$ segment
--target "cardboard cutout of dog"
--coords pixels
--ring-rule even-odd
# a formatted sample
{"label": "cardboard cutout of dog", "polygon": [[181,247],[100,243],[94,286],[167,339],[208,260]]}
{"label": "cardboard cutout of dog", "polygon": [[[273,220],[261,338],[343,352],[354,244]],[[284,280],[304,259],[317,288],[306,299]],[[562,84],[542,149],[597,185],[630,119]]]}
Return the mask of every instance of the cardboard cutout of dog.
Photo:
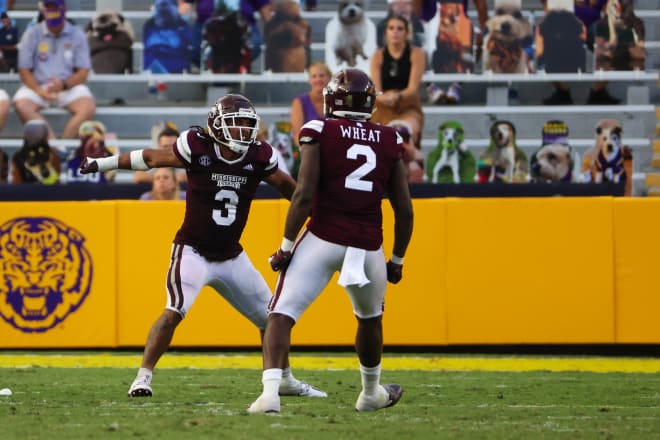
{"label": "cardboard cutout of dog", "polygon": [[335,72],[346,67],[356,67],[368,73],[370,69],[369,60],[377,48],[376,39],[376,27],[373,21],[365,15],[365,4],[363,0],[338,0],[338,14],[327,23],[325,31],[325,60],[331,71]]}
{"label": "cardboard cutout of dog", "polygon": [[566,122],[559,120],[552,120],[546,122],[543,127],[542,134],[542,145],[530,158],[530,180],[533,182],[574,182],[579,180],[579,156],[571,147],[568,140],[569,131]]}
{"label": "cardboard cutout of dog", "polygon": [[304,72],[308,64],[308,55],[311,42],[311,28],[309,23],[302,17],[299,3],[295,0],[275,0],[273,4],[273,16],[264,26],[265,58],[265,69],[274,72]]}
{"label": "cardboard cutout of dog", "polygon": [[[483,45],[483,70],[498,73],[525,73],[533,71],[532,62],[530,58],[533,41],[533,34],[531,22],[523,15],[521,10],[522,4],[521,0],[495,0],[495,15],[491,16],[486,23],[485,35]],[[531,50],[528,55],[527,49]]]}
{"label": "cardboard cutout of dog", "polygon": [[[455,0],[442,0],[438,6],[437,32],[430,48],[432,70],[436,73],[461,73],[474,71],[473,28],[470,19],[466,16],[463,3]],[[433,20],[428,27],[433,29]]]}
{"label": "cardboard cutout of dog", "polygon": [[132,46],[134,39],[134,33],[131,25],[120,12],[110,10],[106,10],[97,13],[85,28],[88,43],[90,51],[93,71],[96,73],[113,74],[132,72],[133,60]]}
{"label": "cardboard cutout of dog", "polygon": [[387,125],[393,127],[401,137],[403,141],[403,145],[404,149],[403,154],[403,161],[407,171],[407,181],[410,183],[422,183],[424,180],[424,157],[421,151],[415,147],[412,137],[412,127],[408,121],[401,119],[396,119],[389,122]]}
{"label": "cardboard cutout of dog", "polygon": [[527,182],[529,179],[529,173],[528,160],[525,154],[516,144],[516,132],[515,127],[510,121],[498,120],[491,125],[490,132],[490,143],[486,150],[479,156],[478,173],[478,182],[503,182],[516,183]]}
{"label": "cardboard cutout of dog", "polygon": [[48,140],[48,126],[43,120],[31,120],[26,123],[23,128],[23,145],[12,157],[11,161],[12,167],[12,183],[31,183],[54,184],[59,182],[59,175],[61,162],[59,157],[55,150],[50,147]]}
{"label": "cardboard cutout of dog", "polygon": [[104,172],[85,174],[80,174],[80,165],[85,157],[98,158],[106,157],[118,154],[116,149],[112,149],[106,146],[106,130],[105,126],[101,121],[89,120],[82,123],[80,127],[78,136],[80,143],[78,147],[69,157],[66,165],[67,183],[107,183],[113,181],[116,174],[116,170],[112,170]]}
{"label": "cardboard cutout of dog", "polygon": [[622,140],[623,130],[621,123],[614,119],[603,119],[597,122],[595,133],[595,144],[583,155],[583,182],[609,182],[620,183],[625,185],[624,195],[632,195],[632,152],[630,148],[624,145]]}
{"label": "cardboard cutout of dog", "polygon": [[562,144],[548,144],[543,146],[533,154],[530,160],[530,180],[533,182],[573,182],[573,173],[574,163],[570,147]]}
{"label": "cardboard cutout of dog", "polygon": [[471,183],[475,182],[476,174],[476,161],[473,153],[469,150],[465,141],[465,135],[463,125],[456,121],[445,121],[438,127],[438,143],[436,147],[428,153],[426,164],[426,173],[427,181],[431,183]]}
{"label": "cardboard cutout of dog", "polygon": [[574,13],[574,0],[547,0],[546,15],[539,22],[536,28],[536,51],[537,69],[550,73],[572,73],[586,70],[586,52],[585,48],[586,36],[586,30],[583,24]]}
{"label": "cardboard cutout of dog", "polygon": [[645,49],[644,45],[645,35],[645,27],[643,21],[635,15],[633,0],[609,0],[606,7],[606,15],[595,24],[595,68],[605,70],[645,70]]}
{"label": "cardboard cutout of dog", "polygon": [[297,175],[300,163],[300,152],[294,141],[292,131],[292,127],[290,121],[277,121],[270,126],[268,130],[268,143],[278,151],[279,151],[292,177],[297,178]]}
{"label": "cardboard cutout of dog", "polygon": [[202,25],[202,63],[205,70],[215,73],[249,73],[251,69],[252,58],[251,53],[251,30],[239,11],[230,11],[211,17]]}

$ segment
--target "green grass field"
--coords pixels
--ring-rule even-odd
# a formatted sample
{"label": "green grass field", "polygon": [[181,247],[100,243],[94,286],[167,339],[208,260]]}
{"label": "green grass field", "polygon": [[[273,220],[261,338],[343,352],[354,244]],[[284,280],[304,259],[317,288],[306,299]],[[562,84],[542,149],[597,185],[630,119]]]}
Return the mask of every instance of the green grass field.
{"label": "green grass field", "polygon": [[[649,368],[631,368],[623,361],[591,359],[592,371],[608,362],[613,362],[612,372],[572,371],[552,365],[584,365],[576,369],[590,369],[577,358],[547,359],[548,369],[529,368],[518,371],[489,371],[467,367],[462,370],[443,369],[442,363],[458,360],[470,365],[470,358],[458,357],[437,359],[437,368],[429,368],[428,357],[391,359],[391,365],[400,364],[406,369],[385,369],[382,382],[399,382],[406,389],[401,402],[395,407],[372,413],[356,413],[354,404],[360,389],[360,379],[352,356],[317,356],[317,363],[305,360],[313,357],[292,358],[293,365],[303,365],[295,370],[296,376],[314,384],[330,393],[327,399],[283,398],[281,415],[248,415],[244,409],[261,392],[260,369],[226,367],[214,357],[215,366],[205,364],[206,357],[165,355],[162,364],[179,360],[197,368],[167,367],[158,369],[154,376],[154,398],[129,399],[125,394],[137,370],[131,366],[116,367],[85,366],[84,356],[23,355],[18,358],[0,355],[0,388],[11,388],[13,396],[0,396],[0,439],[154,438],[171,439],[359,439],[655,439],[660,438],[660,377],[655,359]],[[114,365],[139,363],[139,356],[105,355]],[[47,366],[62,364],[62,359],[70,360],[79,367]],[[259,357],[253,355],[244,358],[258,365]],[[520,358],[520,364],[536,359]],[[503,358],[492,357],[493,365]]]}

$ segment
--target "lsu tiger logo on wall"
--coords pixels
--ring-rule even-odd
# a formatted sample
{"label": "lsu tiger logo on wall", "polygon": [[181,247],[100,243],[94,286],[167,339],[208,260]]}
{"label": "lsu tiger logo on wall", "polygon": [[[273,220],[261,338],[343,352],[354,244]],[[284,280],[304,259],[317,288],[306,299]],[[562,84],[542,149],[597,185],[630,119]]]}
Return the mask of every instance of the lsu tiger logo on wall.
{"label": "lsu tiger logo on wall", "polygon": [[85,239],[80,232],[56,219],[47,217],[18,217],[0,225],[0,317],[21,332],[46,332],[64,320],[81,306],[89,292],[92,279],[93,266],[91,256],[84,244]]}

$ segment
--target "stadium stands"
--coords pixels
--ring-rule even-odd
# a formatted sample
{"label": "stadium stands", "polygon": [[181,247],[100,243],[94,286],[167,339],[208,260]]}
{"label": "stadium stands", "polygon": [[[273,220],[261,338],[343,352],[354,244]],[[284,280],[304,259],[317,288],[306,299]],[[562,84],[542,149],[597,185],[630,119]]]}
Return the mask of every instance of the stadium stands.
{"label": "stadium stands", "polygon": [[[453,107],[425,105],[426,121],[422,144],[425,152],[437,143],[437,127],[443,120],[459,118],[465,125],[468,146],[478,151],[486,146],[489,125],[496,119],[509,119],[518,127],[521,146],[528,153],[537,149],[543,122],[561,116],[569,122],[572,141],[581,153],[593,143],[593,129],[597,120],[606,117],[615,117],[623,122],[626,142],[634,149],[636,179],[640,184],[638,194],[644,191],[644,173],[650,171],[653,154],[651,146],[656,120],[654,103],[660,102],[657,84],[660,63],[660,0],[636,0],[636,12],[646,25],[646,70],[642,72],[608,72],[544,75],[483,75],[479,70],[468,76],[425,74],[424,82],[447,84],[460,79],[464,84],[461,105]],[[149,130],[152,124],[165,118],[173,120],[181,127],[202,122],[207,109],[207,90],[213,85],[244,93],[254,101],[267,124],[287,117],[290,100],[306,86],[307,74],[263,74],[214,76],[187,74],[158,76],[158,80],[167,83],[167,101],[159,101],[149,94],[149,85],[155,81],[154,75],[142,73],[142,26],[149,16],[150,0],[124,0],[122,12],[135,31],[134,57],[134,75],[91,75],[89,82],[99,105],[97,117],[118,134],[123,151],[148,145]],[[336,1],[320,0],[317,11],[302,13],[312,27],[312,60],[325,59],[325,25],[336,16]],[[625,105],[606,107],[584,106],[590,83],[601,79],[610,81],[609,92],[624,99]],[[551,91],[550,81],[566,81],[571,87],[577,105],[565,107],[543,107],[540,101]],[[95,15],[97,0],[69,0],[69,16],[83,27]],[[0,137],[3,148],[9,152],[18,145],[21,124],[13,112]],[[33,1],[17,0],[11,15],[21,31],[35,15]],[[371,0],[367,14],[374,22],[385,16],[386,0]],[[16,74],[0,74],[0,86],[12,94],[20,83]],[[537,0],[523,0],[523,9],[529,11],[534,21],[543,16],[542,4]],[[515,87],[518,102],[504,102],[496,92]],[[46,110],[55,127],[64,123],[64,113],[57,110]],[[470,7],[469,16],[476,24],[476,12]],[[259,59],[252,72],[263,72]],[[489,0],[490,11],[494,2]]]}

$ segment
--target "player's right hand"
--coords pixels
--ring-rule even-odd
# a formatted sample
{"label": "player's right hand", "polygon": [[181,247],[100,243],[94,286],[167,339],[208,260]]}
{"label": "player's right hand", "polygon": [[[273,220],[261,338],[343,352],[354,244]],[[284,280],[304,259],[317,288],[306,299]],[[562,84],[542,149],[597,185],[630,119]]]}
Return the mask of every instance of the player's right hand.
{"label": "player's right hand", "polygon": [[86,156],[80,166],[80,173],[82,174],[95,173],[99,171],[98,165],[96,160],[93,159],[89,160]]}
{"label": "player's right hand", "polygon": [[386,266],[387,274],[387,280],[393,284],[397,284],[402,278],[402,270],[403,266],[398,264],[394,263],[390,260],[388,261]]}
{"label": "player's right hand", "polygon": [[283,251],[282,249],[278,249],[275,253],[270,256],[269,262],[273,271],[278,271],[285,270],[288,266],[292,257],[292,251]]}

